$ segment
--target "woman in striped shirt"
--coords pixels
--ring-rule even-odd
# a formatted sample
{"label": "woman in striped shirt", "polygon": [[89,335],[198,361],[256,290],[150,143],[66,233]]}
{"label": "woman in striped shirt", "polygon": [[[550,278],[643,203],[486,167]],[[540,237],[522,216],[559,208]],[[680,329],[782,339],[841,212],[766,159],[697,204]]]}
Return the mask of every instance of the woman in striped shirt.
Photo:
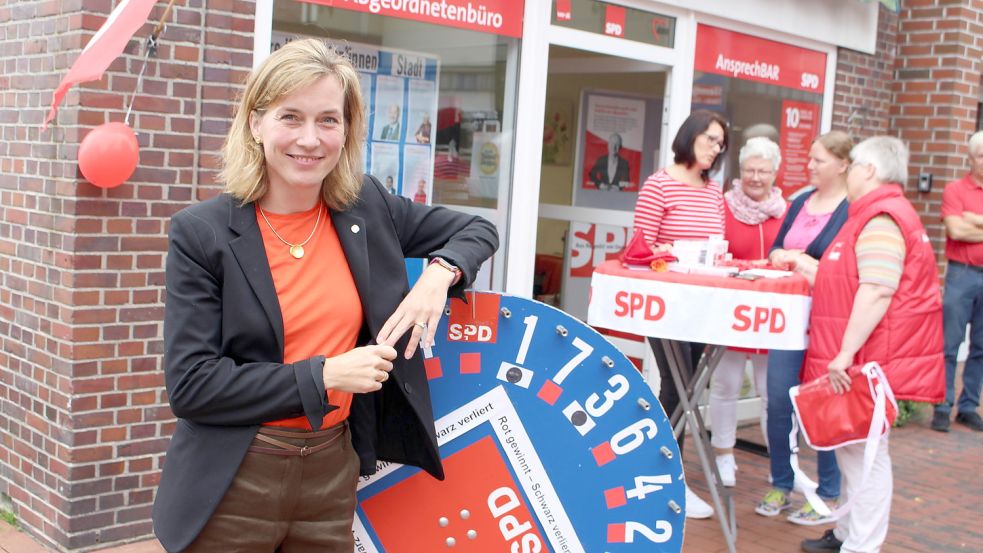
{"label": "woman in striped shirt", "polygon": [[[635,209],[634,228],[643,234],[646,242],[655,252],[671,250],[673,241],[679,239],[706,239],[712,235],[724,235],[724,205],[721,185],[709,178],[710,173],[718,168],[728,144],[727,122],[720,114],[700,109],[694,112],[683,122],[672,143],[675,163],[648,177],[639,194]],[[675,385],[668,370],[660,370],[660,402],[668,415],[672,415],[680,402]],[[686,516],[690,518],[707,518],[713,515],[712,507],[693,493],[686,487]],[[690,367],[679,367],[685,378],[690,378],[704,350],[704,344],[683,342],[684,347],[690,350]],[[665,359],[659,340],[649,339],[657,359]],[[683,434],[678,439],[681,453],[683,449]]]}

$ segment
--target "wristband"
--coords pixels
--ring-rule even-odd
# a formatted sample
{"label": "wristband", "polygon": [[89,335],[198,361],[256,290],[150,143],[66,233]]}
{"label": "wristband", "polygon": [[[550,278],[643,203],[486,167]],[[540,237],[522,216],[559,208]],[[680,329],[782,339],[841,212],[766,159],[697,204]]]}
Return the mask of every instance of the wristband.
{"label": "wristband", "polygon": [[456,266],[455,266],[446,260],[440,257],[435,257],[430,261],[430,265],[436,264],[449,271],[454,274],[454,278],[451,284],[451,286],[455,285],[460,279],[462,275],[462,271]]}

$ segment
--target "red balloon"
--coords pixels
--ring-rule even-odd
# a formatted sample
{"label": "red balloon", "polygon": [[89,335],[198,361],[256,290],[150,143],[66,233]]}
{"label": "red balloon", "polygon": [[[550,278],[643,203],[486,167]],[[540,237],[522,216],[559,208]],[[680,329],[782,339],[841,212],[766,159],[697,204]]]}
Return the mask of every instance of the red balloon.
{"label": "red balloon", "polygon": [[113,188],[123,183],[133,174],[138,162],[139,155],[137,138],[133,130],[123,122],[110,122],[94,128],[85,136],[80,145],[78,155],[79,169],[88,181],[101,188]]}

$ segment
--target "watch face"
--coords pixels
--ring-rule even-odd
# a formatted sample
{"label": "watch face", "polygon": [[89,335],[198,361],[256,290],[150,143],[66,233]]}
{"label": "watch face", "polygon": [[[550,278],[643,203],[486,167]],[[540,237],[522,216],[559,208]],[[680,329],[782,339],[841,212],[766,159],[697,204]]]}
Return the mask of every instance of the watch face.
{"label": "watch face", "polygon": [[637,370],[622,353],[589,326],[555,308],[528,299],[492,293],[468,293],[468,303],[452,299],[438,329],[435,346],[425,355],[438,438],[446,479],[440,482],[418,468],[380,462],[377,474],[360,480],[355,525],[356,552],[408,553],[451,551],[528,553],[559,552],[681,551],[684,525],[684,483],[678,448],[662,408]]}

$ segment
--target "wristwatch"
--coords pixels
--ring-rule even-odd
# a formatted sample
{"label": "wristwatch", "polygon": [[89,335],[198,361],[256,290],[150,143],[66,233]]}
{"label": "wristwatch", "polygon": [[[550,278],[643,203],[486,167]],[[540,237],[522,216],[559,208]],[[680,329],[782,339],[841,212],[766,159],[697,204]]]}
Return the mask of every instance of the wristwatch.
{"label": "wristwatch", "polygon": [[430,265],[436,264],[449,271],[454,274],[454,279],[451,284],[452,286],[457,283],[460,279],[462,275],[462,271],[456,266],[452,264],[443,258],[439,257],[435,257],[430,260]]}

